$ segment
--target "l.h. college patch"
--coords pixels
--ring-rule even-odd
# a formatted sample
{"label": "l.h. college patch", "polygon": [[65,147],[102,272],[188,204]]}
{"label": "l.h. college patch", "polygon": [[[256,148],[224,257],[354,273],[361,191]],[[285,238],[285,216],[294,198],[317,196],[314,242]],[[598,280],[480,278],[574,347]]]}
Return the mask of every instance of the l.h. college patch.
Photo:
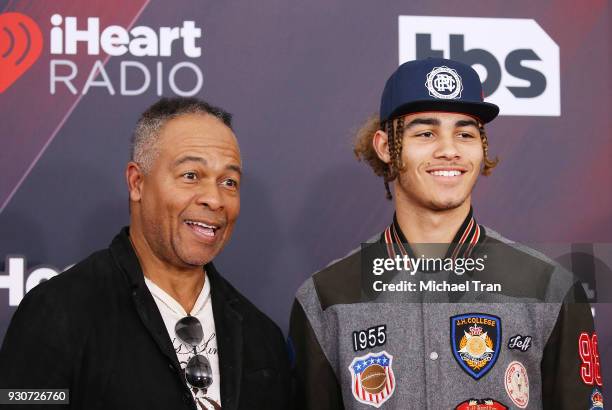
{"label": "l.h. college patch", "polygon": [[362,403],[378,408],[391,397],[394,392],[395,386],[395,379],[392,368],[393,356],[384,351],[377,353],[372,353],[362,356],[354,358],[351,364],[348,368],[352,377],[352,385],[351,389],[356,400]]}
{"label": "l.h. college patch", "polygon": [[454,357],[462,369],[468,374],[476,380],[482,378],[495,364],[499,355],[502,337],[501,330],[501,319],[493,315],[478,313],[469,313],[450,317],[450,324],[451,348]]}

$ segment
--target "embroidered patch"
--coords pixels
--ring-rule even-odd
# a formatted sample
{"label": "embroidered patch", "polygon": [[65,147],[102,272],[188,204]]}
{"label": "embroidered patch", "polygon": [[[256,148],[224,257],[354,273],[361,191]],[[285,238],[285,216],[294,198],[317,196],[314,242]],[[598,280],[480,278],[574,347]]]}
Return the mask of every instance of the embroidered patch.
{"label": "embroidered patch", "polygon": [[356,400],[362,403],[378,408],[392,396],[395,388],[395,379],[392,368],[392,364],[393,356],[384,351],[377,353],[372,353],[362,356],[354,358],[351,364],[348,368],[351,374],[352,380],[352,385],[351,389]]}
{"label": "embroidered patch", "polygon": [[530,336],[515,335],[510,338],[508,344],[508,348],[514,350],[519,350],[525,353],[531,346],[532,337]]}
{"label": "embroidered patch", "polygon": [[583,382],[588,385],[593,385],[602,386],[603,384],[600,367],[600,361],[598,349],[598,339],[596,333],[590,334],[586,332],[582,332],[579,336],[578,341],[578,351],[581,362],[580,371],[580,376]]}
{"label": "embroidered patch", "polygon": [[454,69],[444,66],[436,67],[430,72],[427,75],[425,84],[431,97],[442,99],[452,99],[461,98],[461,92],[463,91],[462,80],[458,73]]}
{"label": "embroidered patch", "polygon": [[355,352],[384,345],[386,342],[386,325],[378,325],[369,328],[365,330],[355,331],[352,334],[353,348]]}
{"label": "embroidered patch", "polygon": [[603,396],[601,392],[600,392],[598,388],[594,388],[591,394],[590,399],[590,405],[589,410],[602,410],[604,409]]}
{"label": "embroidered patch", "polygon": [[527,372],[523,364],[517,361],[513,361],[508,366],[505,373],[504,380],[505,388],[508,395],[516,406],[520,408],[526,408],[529,401],[529,382]]}
{"label": "embroidered patch", "polygon": [[502,339],[501,328],[501,319],[493,315],[478,313],[470,313],[450,317],[451,329],[451,348],[454,357],[463,370],[476,380],[482,378],[495,364],[499,355],[500,347],[500,343]]}
{"label": "embroidered patch", "polygon": [[470,399],[463,402],[458,405],[454,410],[507,410],[508,407],[501,403],[492,399],[488,398],[486,399]]}

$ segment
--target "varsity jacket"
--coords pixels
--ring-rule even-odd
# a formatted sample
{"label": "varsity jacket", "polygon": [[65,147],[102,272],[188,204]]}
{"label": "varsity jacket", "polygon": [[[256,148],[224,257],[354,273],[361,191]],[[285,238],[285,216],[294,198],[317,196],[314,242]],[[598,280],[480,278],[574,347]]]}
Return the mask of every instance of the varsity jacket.
{"label": "varsity jacket", "polygon": [[[416,296],[406,291],[382,293],[377,297],[368,278],[371,259],[363,247],[315,274],[298,289],[291,315],[289,340],[293,353],[295,403],[299,409],[317,410],[378,408],[402,410],[415,409],[603,409],[602,380],[592,314],[580,282],[555,262],[527,247],[511,242],[489,228],[477,224],[470,211],[448,250],[444,260],[466,258],[481,261],[487,269],[462,275],[438,269],[425,270],[408,280],[423,279],[423,284],[433,282],[449,291],[436,294],[430,286]],[[374,242],[390,258],[403,255],[414,256],[395,218],[393,222]],[[495,289],[461,291],[460,284],[474,280],[502,287]],[[387,282],[402,285],[395,271]]]}

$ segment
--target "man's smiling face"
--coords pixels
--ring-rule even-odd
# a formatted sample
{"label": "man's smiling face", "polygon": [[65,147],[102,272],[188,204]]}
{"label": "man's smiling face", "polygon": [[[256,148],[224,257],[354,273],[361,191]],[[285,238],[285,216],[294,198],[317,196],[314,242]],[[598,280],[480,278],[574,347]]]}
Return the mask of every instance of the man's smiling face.
{"label": "man's smiling face", "polygon": [[230,237],[240,209],[240,195],[241,159],[236,139],[230,128],[212,115],[186,114],[168,121],[161,130],[156,148],[158,153],[149,171],[144,175],[139,197],[142,232],[147,242],[157,257],[177,267],[201,266],[209,262],[219,253]]}
{"label": "man's smiling face", "polygon": [[403,146],[401,156],[404,168],[400,173],[395,186],[398,197],[415,205],[433,210],[445,210],[457,208],[470,199],[471,193],[480,172],[483,160],[483,147],[477,122],[474,118],[464,114],[440,112],[426,112],[407,115],[404,118]]}

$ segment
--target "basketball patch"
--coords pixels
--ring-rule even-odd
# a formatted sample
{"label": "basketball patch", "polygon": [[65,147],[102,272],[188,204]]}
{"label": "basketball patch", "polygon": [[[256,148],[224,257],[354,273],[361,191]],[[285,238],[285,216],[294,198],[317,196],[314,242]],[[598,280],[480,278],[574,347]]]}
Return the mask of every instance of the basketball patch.
{"label": "basketball patch", "polygon": [[395,379],[392,368],[392,364],[393,356],[384,351],[377,353],[373,353],[354,358],[351,364],[348,368],[351,374],[352,388],[353,395],[357,401],[378,408],[392,396],[395,388]]}
{"label": "basketball patch", "polygon": [[478,313],[470,313],[450,317],[451,332],[451,347],[453,355],[460,367],[475,380],[479,379],[489,372],[496,362],[499,355],[501,339],[501,319],[496,316]]}

